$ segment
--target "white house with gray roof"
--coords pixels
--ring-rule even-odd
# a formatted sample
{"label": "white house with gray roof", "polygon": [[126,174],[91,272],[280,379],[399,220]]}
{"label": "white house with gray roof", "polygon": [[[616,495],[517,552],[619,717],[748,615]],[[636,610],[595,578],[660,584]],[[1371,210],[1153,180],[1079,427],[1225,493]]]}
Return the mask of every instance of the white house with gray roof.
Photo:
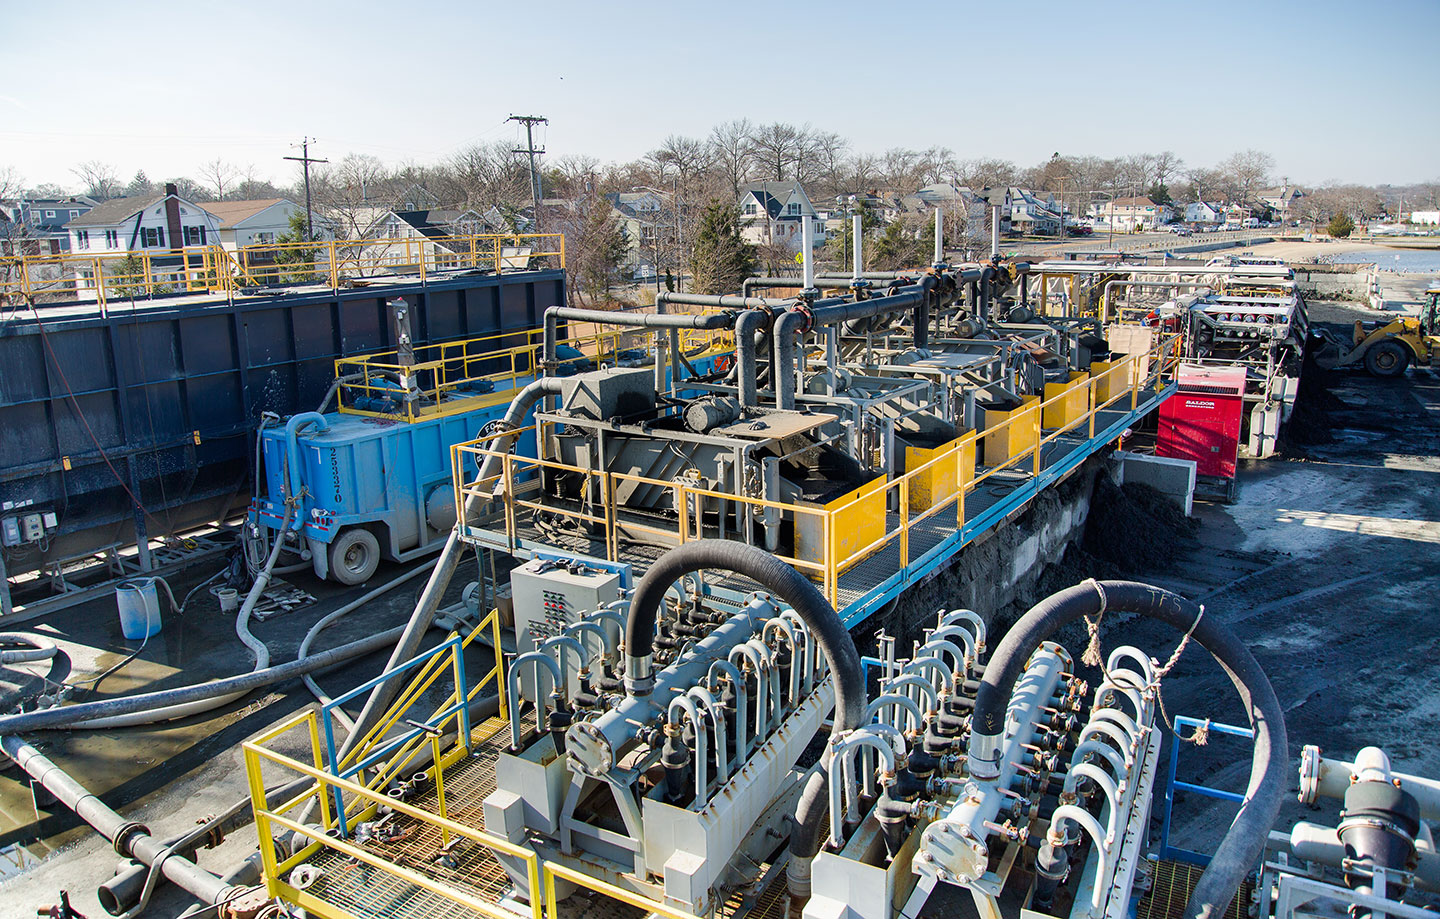
{"label": "white house with gray roof", "polygon": [[174,184],[166,184],[164,194],[147,198],[125,197],[106,200],[68,223],[71,253],[79,255],[89,254],[102,255],[139,251],[162,254],[193,246],[203,246],[220,242],[221,219],[201,206],[180,197]]}
{"label": "white house with gray roof", "polygon": [[[797,253],[801,246],[801,219],[808,216],[815,222],[817,212],[801,185],[796,182],[761,182],[748,184],[742,188],[739,201],[741,212],[740,219],[741,235],[747,242],[757,245],[779,244]],[[823,245],[825,234],[816,222],[815,246]]]}

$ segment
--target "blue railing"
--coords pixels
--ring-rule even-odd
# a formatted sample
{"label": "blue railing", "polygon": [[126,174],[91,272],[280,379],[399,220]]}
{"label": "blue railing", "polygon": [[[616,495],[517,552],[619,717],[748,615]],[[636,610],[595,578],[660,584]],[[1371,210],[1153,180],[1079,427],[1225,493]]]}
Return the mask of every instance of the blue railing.
{"label": "blue railing", "polygon": [[1179,780],[1177,776],[1180,749],[1184,744],[1179,735],[1184,728],[1195,730],[1203,727],[1211,734],[1219,733],[1254,740],[1254,733],[1251,729],[1184,716],[1177,716],[1174,720],[1175,735],[1171,739],[1168,779],[1166,786],[1159,858],[1163,860],[1179,861],[1206,867],[1211,860],[1211,856],[1174,846],[1169,842],[1175,794],[1177,790],[1240,804],[1245,801],[1245,795],[1230,791]]}
{"label": "blue railing", "polygon": [[[462,739],[470,736],[469,709],[469,690],[465,672],[462,637],[453,634],[450,639],[398,666],[352,689],[322,706],[321,713],[328,756],[328,771],[339,778],[347,779],[380,762],[396,750],[423,734],[428,735],[439,729],[442,724],[458,713]],[[436,712],[424,722],[406,721],[413,726],[413,730],[376,743],[357,761],[346,766],[340,764],[335,743],[333,711],[343,704],[383,683],[424,664],[432,658],[446,652],[451,652],[454,665],[456,685],[455,703]],[[340,789],[337,785],[334,789],[337,819],[342,835],[349,836],[346,812]],[[416,700],[412,698],[403,703],[407,707]]]}

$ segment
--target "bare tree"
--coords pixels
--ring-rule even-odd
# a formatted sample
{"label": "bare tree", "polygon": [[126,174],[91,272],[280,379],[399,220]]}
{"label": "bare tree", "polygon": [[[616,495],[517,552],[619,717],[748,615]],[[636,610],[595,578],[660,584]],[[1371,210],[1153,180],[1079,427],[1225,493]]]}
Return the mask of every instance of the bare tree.
{"label": "bare tree", "polygon": [[752,150],[750,140],[754,127],[746,118],[721,123],[713,128],[707,142],[710,149],[713,166],[728,186],[732,197],[738,198],[741,186],[748,180],[753,164]]}
{"label": "bare tree", "polygon": [[777,122],[760,126],[752,131],[749,138],[749,148],[751,156],[766,180],[783,181],[796,178],[796,169],[803,156],[809,133],[808,128],[800,128],[787,123]]}
{"label": "bare tree", "polygon": [[225,189],[230,186],[241,175],[235,166],[217,157],[215,160],[202,164],[199,170],[200,177],[208,186],[213,187],[215,196],[213,200],[225,200]]}
{"label": "bare tree", "polygon": [[962,161],[958,166],[958,177],[962,184],[975,188],[1006,186],[1011,184],[1017,179],[1017,168],[1012,161],[995,158]]}
{"label": "bare tree", "polygon": [[107,200],[119,195],[123,187],[112,165],[95,160],[90,160],[79,164],[70,171],[84,184],[85,194],[98,200]]}
{"label": "bare tree", "polygon": [[1255,193],[1266,184],[1275,164],[1274,158],[1270,154],[1252,149],[1248,149],[1231,155],[1218,166],[1219,171],[1225,176],[1235,202],[1243,204],[1252,201]]}
{"label": "bare tree", "polygon": [[1151,164],[1155,184],[1168,186],[1171,178],[1177,176],[1184,167],[1184,162],[1172,151],[1166,151],[1152,155]]}
{"label": "bare tree", "polygon": [[522,154],[515,153],[509,143],[498,141],[493,143],[472,145],[462,149],[451,157],[448,165],[458,186],[463,190],[465,203],[474,208],[487,208],[492,205],[513,206],[529,198],[531,190],[528,174],[528,166]]}

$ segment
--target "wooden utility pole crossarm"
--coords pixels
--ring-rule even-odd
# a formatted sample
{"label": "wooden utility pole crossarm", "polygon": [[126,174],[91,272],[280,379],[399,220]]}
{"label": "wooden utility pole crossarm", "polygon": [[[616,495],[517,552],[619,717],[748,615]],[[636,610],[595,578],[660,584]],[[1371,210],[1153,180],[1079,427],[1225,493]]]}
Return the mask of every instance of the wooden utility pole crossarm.
{"label": "wooden utility pole crossarm", "polygon": [[538,232],[540,228],[541,190],[540,175],[537,168],[536,157],[545,153],[544,149],[535,147],[533,137],[533,129],[536,124],[548,124],[548,118],[541,116],[511,114],[507,120],[525,124],[527,143],[524,149],[517,148],[512,152],[528,154],[528,159],[534,211],[534,230]]}

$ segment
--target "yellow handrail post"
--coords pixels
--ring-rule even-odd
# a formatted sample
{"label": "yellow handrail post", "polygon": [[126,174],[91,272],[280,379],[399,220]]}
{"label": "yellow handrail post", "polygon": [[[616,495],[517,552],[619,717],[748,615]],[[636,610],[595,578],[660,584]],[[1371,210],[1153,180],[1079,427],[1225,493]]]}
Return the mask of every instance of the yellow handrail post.
{"label": "yellow handrail post", "polygon": [[[447,848],[450,844],[450,832],[447,825],[448,819],[444,789],[443,768],[440,747],[440,737],[436,732],[430,735],[433,759],[434,778],[436,787],[438,815],[442,821],[441,825],[442,845]],[[461,700],[461,704],[466,704],[466,700]]]}
{"label": "yellow handrail post", "polygon": [[899,482],[899,499],[900,551],[902,568],[908,567],[909,563],[909,475],[904,475]]}
{"label": "yellow handrail post", "polygon": [[508,720],[508,708],[506,702],[506,683],[504,672],[503,654],[501,640],[501,626],[498,606],[490,613],[495,664],[494,671],[496,677],[496,681],[498,705],[497,711],[500,716]]}
{"label": "yellow handrail post", "polygon": [[[307,720],[310,731],[310,738],[312,746],[312,761],[317,771],[323,771],[322,747],[320,742],[318,720],[315,714],[312,710]],[[327,830],[336,824],[331,812],[329,797],[322,788],[317,788],[318,795],[322,816],[322,824]]]}

